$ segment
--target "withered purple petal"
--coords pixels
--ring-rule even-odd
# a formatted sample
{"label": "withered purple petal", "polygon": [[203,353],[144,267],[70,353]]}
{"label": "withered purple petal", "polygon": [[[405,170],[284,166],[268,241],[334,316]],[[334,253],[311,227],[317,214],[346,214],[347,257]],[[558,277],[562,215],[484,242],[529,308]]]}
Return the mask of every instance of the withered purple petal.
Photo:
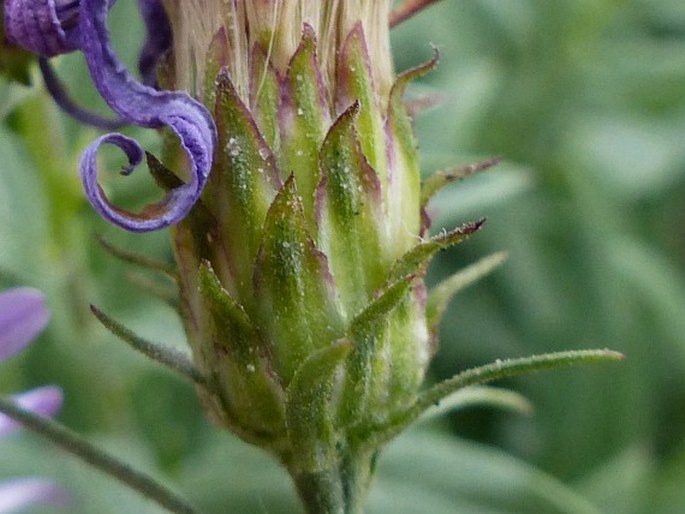
{"label": "withered purple petal", "polygon": [[5,0],[4,5],[5,29],[7,38],[12,42],[21,46],[36,54],[49,57],[73,51],[79,48],[79,32],[77,21],[79,4],[79,0]]}
{"label": "withered purple petal", "polygon": [[64,490],[51,481],[46,479],[29,477],[10,480],[0,483],[0,514],[7,514],[19,512],[30,506],[37,505],[42,505],[59,506],[68,504],[71,500],[71,496]]}
{"label": "withered purple petal", "polygon": [[136,141],[121,134],[111,133],[100,137],[88,146],[81,157],[80,166],[82,180],[87,197],[96,210],[107,220],[128,230],[135,232],[143,232],[156,230],[177,222],[185,216],[196,200],[195,192],[187,184],[171,191],[161,202],[147,206],[141,213],[131,213],[123,210],[111,204],[104,193],[97,180],[97,154],[100,147],[104,144],[113,144],[122,149],[127,156],[129,165],[122,170],[121,174],[128,175],[137,166],[141,163],[144,157],[144,152]]}
{"label": "withered purple petal", "polygon": [[160,203],[149,206],[138,215],[112,206],[97,183],[96,151],[99,146],[106,142],[116,144],[125,150],[133,167],[140,159],[131,159],[131,155],[143,153],[137,143],[123,136],[104,136],[90,146],[81,160],[81,173],[88,197],[95,208],[107,219],[128,230],[138,232],[156,230],[178,222],[187,214],[199,197],[210,172],[217,137],[214,122],[205,107],[182,91],[157,91],[136,81],[118,60],[112,49],[107,26],[108,0],[81,0],[80,26],[82,49],[97,88],[110,107],[123,118],[143,127],[153,128],[170,127],[177,135],[190,161],[191,181],[172,191]]}
{"label": "withered purple petal", "polygon": [[8,290],[0,293],[0,361],[4,360],[21,350],[27,345],[45,328],[50,316],[49,310],[45,304],[45,297],[41,292],[33,288],[23,287]]}
{"label": "withered purple petal", "polygon": [[161,0],[139,0],[139,8],[146,27],[146,39],[140,53],[138,65],[143,84],[154,87],[157,85],[156,66],[160,57],[171,48],[173,38],[169,19]]}
{"label": "withered purple petal", "polygon": [[46,88],[57,105],[66,113],[78,121],[100,129],[111,130],[117,129],[127,124],[126,121],[120,118],[104,118],[99,115],[84,109],[77,105],[69,96],[47,58],[41,57],[38,60],[40,70],[43,77]]}
{"label": "withered purple petal", "polygon": [[[36,414],[47,417],[51,417],[55,415],[60,408],[63,402],[63,394],[61,388],[54,386],[44,386],[17,394],[12,396],[12,399],[21,407]],[[0,413],[0,437],[21,427],[21,424]]]}

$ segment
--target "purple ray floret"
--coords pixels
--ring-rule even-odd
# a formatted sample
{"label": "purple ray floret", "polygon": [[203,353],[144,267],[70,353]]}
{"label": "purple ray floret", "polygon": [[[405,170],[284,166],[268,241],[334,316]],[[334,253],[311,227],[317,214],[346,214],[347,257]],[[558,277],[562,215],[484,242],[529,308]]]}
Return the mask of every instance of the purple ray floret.
{"label": "purple ray floret", "polygon": [[128,173],[142,160],[143,152],[136,142],[122,135],[112,134],[97,139],[86,151],[81,160],[81,174],[88,199],[98,212],[109,221],[131,231],[142,232],[160,229],[180,221],[190,210],[199,197],[208,177],[217,140],[214,122],[202,104],[181,91],[157,91],[152,86],[156,84],[155,70],[158,58],[171,47],[172,35],[168,18],[160,0],[139,0],[139,5],[147,30],[147,38],[138,62],[144,83],[135,80],[120,62],[112,49],[107,24],[107,14],[114,0],[6,0],[4,6],[7,34],[11,40],[44,57],[49,57],[81,48],[84,54],[97,89],[120,119],[108,120],[80,109],[64,95],[46,63],[41,64],[48,86],[62,108],[82,121],[103,128],[113,128],[125,121],[149,128],[169,127],[179,138],[190,162],[190,181],[172,191],[160,202],[148,206],[139,213],[130,213],[111,204],[97,181],[97,151],[102,144],[111,143],[123,149],[129,160]]}
{"label": "purple ray floret", "polygon": [[156,68],[159,58],[171,48],[173,38],[170,21],[161,0],[139,0],[139,9],[146,27],[146,38],[140,53],[138,65],[139,70],[143,83],[154,88],[157,84]]}
{"label": "purple ray floret", "polygon": [[78,18],[79,0],[5,0],[4,9],[6,36],[10,41],[20,45],[38,55],[49,57],[73,51],[79,48]]}
{"label": "purple ray floret", "polygon": [[38,61],[40,70],[47,90],[57,105],[65,112],[73,118],[82,123],[98,128],[106,130],[116,130],[127,124],[127,121],[120,118],[106,118],[85,109],[76,104],[68,94],[64,86],[55,72],[47,58],[43,57],[39,57]]}
{"label": "purple ray floret", "polygon": [[117,129],[126,124],[125,120],[104,118],[78,106],[69,96],[50,64],[48,59],[59,54],[67,53],[80,48],[80,36],[78,20],[79,14],[79,0],[7,0],[4,5],[5,26],[9,40],[37,54],[39,65],[47,90],[61,109],[80,122],[107,130]]}
{"label": "purple ray floret", "polygon": [[24,348],[44,329],[49,319],[50,315],[45,303],[44,295],[38,290],[31,288],[16,288],[0,293],[0,361],[7,359]]}
{"label": "purple ray floret", "polygon": [[105,143],[114,144],[122,148],[127,155],[132,169],[142,159],[142,150],[135,141],[120,135],[111,134],[97,139],[86,151],[81,160],[81,174],[88,198],[97,211],[110,221],[130,231],[141,232],[160,229],[180,221],[190,210],[199,197],[210,172],[217,137],[214,122],[205,107],[185,93],[173,91],[158,91],[135,80],[118,60],[111,47],[107,22],[108,0],[81,0],[80,26],[82,49],[97,88],[110,107],[120,116],[142,127],[155,128],[168,127],[176,133],[189,159],[191,176],[191,181],[172,191],[159,203],[149,206],[140,213],[134,214],[115,207],[109,202],[97,181],[97,169],[96,156],[98,148]]}
{"label": "purple ray floret", "polygon": [[[13,401],[18,405],[24,409],[45,417],[52,417],[58,412],[63,402],[63,393],[60,387],[54,386],[45,386],[33,389],[12,396]],[[19,428],[21,424],[0,413],[0,437],[12,432]]]}

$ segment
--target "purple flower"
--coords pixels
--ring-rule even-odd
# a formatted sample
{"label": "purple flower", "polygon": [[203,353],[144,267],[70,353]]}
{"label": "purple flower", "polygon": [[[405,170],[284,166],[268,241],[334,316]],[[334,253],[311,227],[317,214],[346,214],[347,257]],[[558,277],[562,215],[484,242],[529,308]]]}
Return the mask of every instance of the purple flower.
{"label": "purple flower", "polygon": [[113,144],[123,150],[130,162],[123,174],[128,174],[143,160],[144,152],[137,142],[123,135],[114,133],[101,136],[86,149],[80,163],[81,175],[87,197],[96,210],[106,219],[130,231],[141,232],[160,229],[180,221],[191,209],[199,197],[208,178],[217,141],[216,130],[212,117],[204,106],[184,92],[174,91],[159,91],[149,86],[155,81],[154,72],[159,56],[171,46],[169,22],[160,0],[138,0],[148,31],[148,35],[139,64],[145,83],[138,82],[119,61],[111,46],[106,16],[114,0],[6,0],[4,10],[7,36],[14,42],[40,55],[47,57],[79,49],[83,52],[96,87],[106,102],[121,119],[148,128],[170,128],[179,138],[190,163],[190,181],[169,192],[162,201],[148,206],[139,213],[128,212],[111,204],[97,181],[97,152],[102,144]]}
{"label": "purple flower", "polygon": [[38,55],[49,57],[77,50],[80,46],[79,28],[78,24],[79,0],[5,0],[4,10],[6,35],[9,40],[20,45]]}
{"label": "purple flower", "polygon": [[[24,348],[45,328],[50,315],[45,303],[45,298],[40,291],[30,288],[17,288],[0,293],[0,362],[9,358]],[[0,482],[0,514],[15,512],[30,505],[42,504],[57,505],[67,502],[67,494],[60,488],[48,480],[37,478],[23,478]],[[61,389],[55,386],[44,386],[13,396],[14,400],[23,408],[44,416],[53,416],[62,404],[63,397]],[[0,414],[0,437],[18,429],[19,424],[7,416]]]}
{"label": "purple flower", "polygon": [[[63,396],[61,388],[54,386],[43,386],[11,396],[13,400],[24,409],[41,415],[50,417],[56,414],[62,404]],[[5,415],[0,414],[0,436],[3,436],[20,428],[20,424]]]}
{"label": "purple flower", "polygon": [[43,294],[38,290],[31,288],[17,288],[0,293],[0,362],[19,352],[33,340],[46,326],[50,316]]}
{"label": "purple flower", "polygon": [[9,514],[17,512],[29,506],[38,505],[64,505],[69,502],[70,497],[64,490],[48,480],[40,478],[28,477],[27,478],[15,479],[10,480],[0,483],[0,514]]}
{"label": "purple flower", "polygon": [[81,0],[81,27],[82,49],[96,86],[109,106],[122,117],[140,126],[152,128],[169,127],[177,134],[189,159],[191,171],[191,181],[173,190],[160,203],[149,206],[140,215],[123,211],[110,204],[97,182],[96,153],[102,144],[109,143],[120,147],[127,154],[130,164],[129,170],[142,161],[143,151],[136,142],[119,134],[108,134],[98,139],[85,151],[81,160],[81,173],[87,196],[93,205],[106,219],[129,230],[139,232],[159,229],[180,221],[189,211],[199,197],[208,177],[216,144],[216,129],[210,114],[201,104],[184,92],[157,91],[136,81],[119,62],[111,47],[107,25],[107,0]]}
{"label": "purple flower", "polygon": [[139,6],[146,28],[146,39],[139,56],[138,68],[144,84],[151,86],[156,86],[157,81],[156,70],[157,63],[160,57],[170,49],[172,45],[172,34],[170,22],[161,0],[138,0]]}

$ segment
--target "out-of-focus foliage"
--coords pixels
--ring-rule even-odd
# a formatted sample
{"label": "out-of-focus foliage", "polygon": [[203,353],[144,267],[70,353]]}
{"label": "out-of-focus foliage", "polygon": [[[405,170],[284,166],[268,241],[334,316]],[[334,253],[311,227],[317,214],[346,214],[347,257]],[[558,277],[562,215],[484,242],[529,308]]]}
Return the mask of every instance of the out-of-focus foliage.
{"label": "out-of-focus foliage", "polygon": [[[441,329],[441,348],[431,372],[434,380],[491,360],[555,350],[606,346],[625,352],[628,360],[618,365],[556,371],[504,384],[524,393],[537,408],[531,417],[483,409],[459,411],[396,440],[382,457],[368,512],[478,512],[665,513],[685,511],[685,166],[685,3],[680,0],[446,0],[395,29],[393,39],[400,70],[429,58],[431,41],[442,53],[442,66],[410,91],[413,95],[443,94],[443,104],[416,117],[425,173],[497,154],[505,159],[497,169],[446,188],[431,206],[435,230],[487,215],[487,227],[468,243],[441,255],[431,271],[432,282],[495,250],[510,250],[510,260],[490,277],[459,295],[446,315]],[[67,390],[62,421],[169,483],[209,512],[292,512],[297,504],[286,475],[263,455],[215,429],[203,418],[191,386],[139,357],[103,330],[88,313],[88,303],[95,303],[149,338],[182,348],[184,335],[172,309],[150,292],[169,285],[163,281],[147,282],[139,270],[118,262],[94,242],[96,232],[125,247],[171,262],[166,234],[130,235],[109,227],[95,216],[82,195],[76,169],[80,150],[97,134],[63,117],[49,101],[36,78],[33,89],[0,81],[0,288],[28,284],[47,291],[54,314],[49,331],[27,352],[0,369],[0,393],[55,381]],[[0,477],[24,473],[53,475],[74,491],[79,502],[69,513],[159,512],[148,503],[31,436],[23,434],[0,444]],[[115,42],[129,64],[134,64],[140,33],[133,2],[117,2],[112,17]],[[141,206],[155,190],[143,170],[132,177],[102,176],[117,202]],[[78,55],[55,62],[79,101],[101,108]],[[152,151],[160,146],[155,133],[130,128]],[[103,157],[114,171],[122,160],[115,150]]]}

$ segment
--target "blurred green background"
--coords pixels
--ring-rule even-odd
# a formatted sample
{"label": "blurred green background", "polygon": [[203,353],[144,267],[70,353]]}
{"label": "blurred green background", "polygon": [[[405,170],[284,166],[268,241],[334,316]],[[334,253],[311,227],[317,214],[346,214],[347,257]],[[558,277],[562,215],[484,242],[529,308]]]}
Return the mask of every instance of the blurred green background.
{"label": "blurred green background", "polygon": [[[368,513],[685,513],[685,135],[685,3],[681,0],[445,0],[393,30],[393,42],[399,71],[428,59],[433,43],[442,54],[441,67],[414,87],[412,95],[442,94],[442,104],[417,116],[417,127],[425,173],[499,154],[505,161],[494,170],[445,189],[431,205],[435,230],[487,215],[487,227],[467,243],[440,255],[428,276],[432,283],[497,250],[511,252],[504,266],[456,298],[442,323],[440,350],[429,373],[432,381],[496,359],[564,349],[611,347],[628,356],[621,364],[553,371],[500,384],[523,393],[536,407],[530,416],[483,407],[460,411],[416,428],[392,443],[382,457]],[[166,234],[130,235],[101,222],[84,199],[76,171],[80,151],[98,134],[61,115],[47,97],[38,77],[31,89],[0,81],[0,288],[31,284],[47,292],[53,316],[48,330],[28,351],[1,366],[0,392],[7,393],[42,384],[62,384],[67,396],[60,420],[164,481],[209,513],[296,513],[297,503],[284,472],[260,452],[213,428],[202,415],[192,387],[131,351],[104,330],[88,312],[92,302],[148,338],[183,348],[184,335],[172,309],[152,292],[166,292],[169,284],[149,280],[105,253],[93,239],[97,233],[120,245],[164,260],[172,259]],[[156,507],[28,433],[0,440],[0,478],[24,474],[51,475],[74,493],[75,502],[65,513],[160,513]],[[118,2],[111,17],[118,52],[133,67],[142,29],[133,2]],[[107,111],[93,89],[80,56],[71,54],[55,62],[79,102]],[[155,191],[145,173],[123,180],[113,174],[103,177],[115,202],[139,206]],[[152,131],[129,129],[149,150],[159,150],[159,141]],[[106,154],[115,170],[121,156]]]}

